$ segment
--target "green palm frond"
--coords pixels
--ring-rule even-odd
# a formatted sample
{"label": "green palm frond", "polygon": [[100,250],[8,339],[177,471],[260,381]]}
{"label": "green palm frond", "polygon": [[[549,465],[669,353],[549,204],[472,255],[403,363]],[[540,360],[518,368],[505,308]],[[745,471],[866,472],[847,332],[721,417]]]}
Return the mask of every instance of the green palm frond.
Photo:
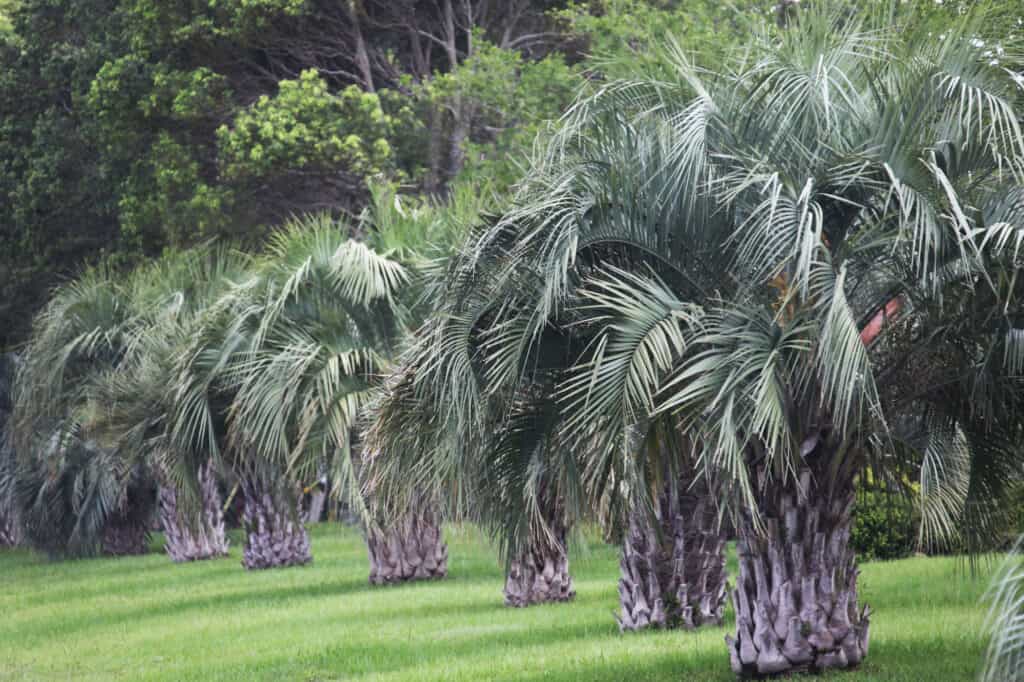
{"label": "green palm frond", "polygon": [[[431,466],[443,486],[462,486],[497,447],[535,451],[492,442],[520,413],[523,393],[550,385],[555,397],[551,433],[576,453],[545,474],[558,481],[570,471],[590,472],[591,495],[602,495],[602,485],[619,485],[630,457],[643,458],[649,430],[668,421],[698,442],[701,464],[749,507],[757,488],[793,474],[824,439],[843,444],[830,471],[860,467],[923,472],[928,481],[926,535],[956,526],[969,547],[991,527],[993,503],[1004,493],[997,479],[1016,480],[1020,469],[1009,445],[1024,436],[1018,417],[1024,349],[1016,260],[1019,249],[1019,170],[1024,161],[1015,52],[996,64],[971,38],[975,16],[940,41],[923,42],[911,27],[885,23],[893,17],[825,5],[809,9],[782,36],[756,36],[730,63],[704,69],[674,50],[674,76],[607,83],[571,108],[502,216],[480,226],[453,259],[436,291],[438,312],[423,326],[371,433],[375,443],[429,443],[435,454],[414,458],[418,481],[429,480]],[[947,443],[902,438],[897,430],[936,418],[949,427]],[[530,458],[508,456],[518,481],[527,480]],[[479,495],[497,497],[501,478],[481,478]],[[527,496],[509,502],[528,517]],[[508,432],[521,437],[533,427],[519,426]]]}
{"label": "green palm frond", "polygon": [[1003,565],[993,580],[986,596],[990,606],[986,628],[991,637],[981,678],[985,682],[1018,682],[1024,678],[1024,563],[1021,559],[1022,541],[1018,541],[1017,545],[1004,561]]}

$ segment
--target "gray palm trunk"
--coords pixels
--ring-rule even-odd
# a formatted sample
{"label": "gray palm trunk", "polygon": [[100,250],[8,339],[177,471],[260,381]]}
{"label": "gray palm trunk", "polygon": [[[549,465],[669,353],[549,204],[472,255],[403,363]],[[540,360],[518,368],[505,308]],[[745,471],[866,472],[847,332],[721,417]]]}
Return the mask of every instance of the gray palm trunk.
{"label": "gray palm trunk", "polygon": [[326,493],[322,490],[318,488],[312,493],[308,509],[306,511],[304,516],[306,523],[319,523],[323,514],[323,510],[326,502]]}
{"label": "gray palm trunk", "polygon": [[245,533],[242,564],[248,570],[284,567],[308,564],[312,559],[308,534],[300,519],[296,506],[287,493],[265,483],[255,476],[243,476],[241,482],[244,499],[243,522]]}
{"label": "gray palm trunk", "polygon": [[197,518],[186,519],[179,508],[177,489],[166,482],[160,486],[158,496],[160,516],[165,535],[165,549],[173,562],[183,562],[209,559],[228,555],[228,540],[226,535],[216,477],[211,465],[207,463],[199,472],[199,489],[202,507]]}
{"label": "gray palm trunk", "polygon": [[504,602],[506,606],[523,607],[544,603],[571,601],[575,596],[572,577],[570,573],[567,549],[567,528],[559,520],[550,524],[552,535],[537,538],[528,548],[510,561],[504,589]]}
{"label": "gray palm trunk", "polygon": [[101,549],[103,554],[109,556],[122,556],[141,555],[148,552],[150,534],[148,519],[128,512],[117,511],[108,518],[104,526],[101,541]]}
{"label": "gray palm trunk", "polygon": [[3,509],[4,504],[0,501],[0,548],[15,547],[21,544],[21,536],[20,525],[12,508]]}
{"label": "gray palm trunk", "polygon": [[759,495],[765,532],[759,533],[749,518],[740,523],[738,529],[739,577],[732,596],[737,619],[735,638],[727,637],[732,668],[739,676],[750,677],[858,666],[868,652],[870,608],[858,608],[856,557],[849,543],[854,496],[852,467],[842,466],[839,473],[831,477],[827,463],[840,459],[817,454],[816,462],[784,483],[768,484]]}
{"label": "gray palm trunk", "polygon": [[[8,477],[4,475],[8,473],[3,467],[12,466],[13,454],[7,430],[7,423],[10,417],[11,406],[10,401],[11,382],[15,367],[16,360],[14,354],[1,354],[0,359],[0,484]],[[0,485],[0,548],[18,546],[21,541],[21,530],[13,498],[13,491]]]}
{"label": "gray palm trunk", "polygon": [[621,554],[619,588],[621,612],[618,618],[620,629],[633,631],[649,628],[673,628],[692,629],[709,624],[718,626],[722,622],[726,593],[725,537],[718,525],[714,507],[703,485],[690,486],[687,477],[682,477],[674,487],[669,484],[659,497],[654,520],[644,509],[634,509]]}
{"label": "gray palm trunk", "polygon": [[447,576],[447,548],[439,521],[431,508],[424,506],[408,514],[397,523],[387,528],[369,530],[366,537],[370,565],[369,582],[376,585],[391,584],[420,580],[440,579]]}

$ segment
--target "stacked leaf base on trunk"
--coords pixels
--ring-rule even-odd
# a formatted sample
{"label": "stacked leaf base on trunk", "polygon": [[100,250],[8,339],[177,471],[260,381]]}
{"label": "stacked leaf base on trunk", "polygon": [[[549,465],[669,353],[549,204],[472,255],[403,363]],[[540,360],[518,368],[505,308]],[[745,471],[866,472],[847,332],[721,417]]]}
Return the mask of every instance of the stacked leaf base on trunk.
{"label": "stacked leaf base on trunk", "polygon": [[252,570],[303,565],[309,563],[312,559],[307,531],[299,520],[297,512],[288,502],[289,498],[285,493],[272,494],[270,487],[251,480],[243,480],[243,492],[245,496],[243,520],[246,536],[242,563],[245,568]]}
{"label": "stacked leaf base on trunk", "polygon": [[103,529],[101,550],[103,554],[109,556],[124,556],[141,555],[147,553],[150,535],[148,521],[131,515],[115,512],[107,521]]}
{"label": "stacked leaf base on trunk", "polygon": [[432,513],[422,512],[409,515],[395,526],[382,531],[373,530],[367,533],[367,541],[370,565],[369,582],[376,585],[401,583],[409,581],[439,579],[447,576],[447,546],[444,541],[440,525]]}
{"label": "stacked leaf base on trunk", "polygon": [[870,610],[866,606],[858,611],[856,558],[849,544],[854,495],[851,476],[828,488],[821,484],[829,474],[823,471],[803,470],[796,481],[768,487],[761,506],[767,532],[758,535],[749,520],[739,526],[739,578],[732,600],[737,616],[737,637],[727,637],[732,668],[738,675],[750,677],[858,666],[868,652]]}
{"label": "stacked leaf base on trunk", "polygon": [[709,624],[718,626],[722,622],[726,593],[725,540],[717,527],[714,511],[706,496],[696,496],[681,492],[668,491],[661,496],[654,525],[648,514],[638,511],[634,513],[624,542],[620,565],[619,589],[621,612],[618,618],[620,630],[636,631],[650,627],[692,629]]}
{"label": "stacked leaf base on trunk", "polygon": [[523,607],[544,603],[569,601],[576,596],[570,572],[564,531],[558,533],[557,541],[538,542],[511,561],[504,589],[504,602],[506,606]]}
{"label": "stacked leaf base on trunk", "polygon": [[202,508],[198,519],[183,520],[178,504],[178,497],[175,488],[170,485],[162,485],[159,490],[160,515],[165,534],[165,549],[172,560],[176,562],[204,560],[228,555],[228,541],[225,530],[216,479],[210,467],[206,466],[200,471],[199,480]]}

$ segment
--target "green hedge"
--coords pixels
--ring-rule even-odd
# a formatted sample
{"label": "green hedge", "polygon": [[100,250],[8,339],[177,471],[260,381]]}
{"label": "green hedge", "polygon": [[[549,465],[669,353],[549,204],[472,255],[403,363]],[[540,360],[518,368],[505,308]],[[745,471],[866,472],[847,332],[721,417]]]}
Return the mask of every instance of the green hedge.
{"label": "green hedge", "polygon": [[862,490],[857,493],[856,509],[851,537],[851,542],[861,561],[895,559],[909,556],[916,551],[919,514],[911,499],[875,490]]}

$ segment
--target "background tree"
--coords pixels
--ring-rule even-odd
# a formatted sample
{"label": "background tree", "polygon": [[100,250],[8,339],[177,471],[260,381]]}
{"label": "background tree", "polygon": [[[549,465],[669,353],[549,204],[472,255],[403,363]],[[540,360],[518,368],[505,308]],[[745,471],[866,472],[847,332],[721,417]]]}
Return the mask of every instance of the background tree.
{"label": "background tree", "polygon": [[253,249],[290,215],[322,210],[355,216],[369,200],[366,180],[380,176],[402,183],[403,192],[442,196],[458,176],[502,190],[519,177],[536,134],[568,107],[574,91],[621,71],[625,63],[650,62],[651,37],[671,31],[698,51],[742,40],[746,17],[757,5],[744,3],[738,12],[719,3],[641,2],[564,3],[539,0],[450,2],[279,0],[255,3],[233,0],[200,7],[187,1],[93,0],[86,2],[19,0],[4,9],[12,30],[0,32],[0,142],[9,153],[0,161],[0,222],[6,225],[0,262],[0,347],[16,346],[27,338],[32,315],[41,308],[52,285],[100,261],[122,272],[170,247],[183,248],[217,236]]}

